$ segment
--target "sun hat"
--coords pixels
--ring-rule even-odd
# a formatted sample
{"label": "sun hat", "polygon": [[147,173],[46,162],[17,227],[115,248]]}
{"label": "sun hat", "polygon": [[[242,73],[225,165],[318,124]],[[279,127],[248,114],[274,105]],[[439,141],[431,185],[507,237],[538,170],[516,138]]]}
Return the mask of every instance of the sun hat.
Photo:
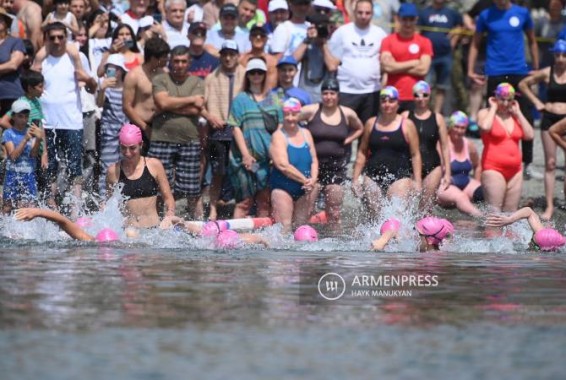
{"label": "sun hat", "polygon": [[123,55],[121,54],[112,54],[110,55],[109,55],[105,65],[106,66],[110,64],[121,68],[124,72],[128,72],[129,71],[125,64],[125,60]]}
{"label": "sun hat", "polygon": [[533,237],[534,242],[541,250],[546,251],[554,250],[559,248],[563,246],[566,242],[566,238],[556,230],[551,228],[545,228],[536,232]]}
{"label": "sun hat", "polygon": [[388,218],[382,225],[380,229],[380,234],[383,234],[388,231],[392,231],[396,232],[399,231],[401,224],[399,220],[395,218]]}
{"label": "sun hat", "polygon": [[127,146],[136,145],[141,143],[143,139],[142,138],[142,134],[140,128],[135,125],[131,124],[124,124],[120,130],[119,135],[119,141],[121,145]]}
{"label": "sun hat", "polygon": [[248,61],[246,68],[246,72],[257,70],[267,71],[267,67],[265,61],[259,58],[253,58]]}
{"label": "sun hat", "polygon": [[294,236],[294,240],[297,241],[315,242],[318,241],[318,235],[316,230],[312,227],[308,225],[303,225],[299,227],[295,230]]}

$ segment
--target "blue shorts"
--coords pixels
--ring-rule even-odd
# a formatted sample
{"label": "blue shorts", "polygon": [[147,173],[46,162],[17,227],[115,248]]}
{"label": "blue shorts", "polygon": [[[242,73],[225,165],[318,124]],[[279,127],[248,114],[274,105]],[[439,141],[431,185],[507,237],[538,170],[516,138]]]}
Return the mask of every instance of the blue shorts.
{"label": "blue shorts", "polygon": [[5,175],[3,191],[3,197],[5,201],[17,202],[18,201],[35,201],[37,198],[37,184],[35,174],[35,172],[29,173],[20,173],[7,171]]}
{"label": "blue shorts", "polygon": [[59,159],[66,163],[68,173],[71,180],[82,176],[83,130],[45,129],[48,149],[48,165],[47,174],[50,181],[54,181],[57,175]]}
{"label": "blue shorts", "polygon": [[429,72],[426,78],[427,82],[433,87],[441,89],[446,90],[450,87],[451,81],[452,62],[452,58],[449,54],[448,56],[433,57],[430,68]]}

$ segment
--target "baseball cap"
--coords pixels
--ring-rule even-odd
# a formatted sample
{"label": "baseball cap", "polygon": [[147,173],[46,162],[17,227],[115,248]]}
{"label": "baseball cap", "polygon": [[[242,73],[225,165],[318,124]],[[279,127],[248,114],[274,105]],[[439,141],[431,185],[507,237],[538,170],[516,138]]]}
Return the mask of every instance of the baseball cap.
{"label": "baseball cap", "polygon": [[279,67],[283,65],[288,65],[286,64],[292,65],[296,67],[298,66],[298,63],[294,57],[289,55],[290,56],[283,56],[279,61],[277,64],[277,67]]}
{"label": "baseball cap", "polygon": [[221,53],[228,50],[234,51],[237,53],[239,53],[239,51],[237,43],[233,40],[225,40],[223,43],[219,52]]}
{"label": "baseball cap", "polygon": [[190,24],[188,31],[189,34],[195,33],[197,30],[201,30],[205,32],[206,34],[207,29],[206,24],[203,22],[194,22]]}
{"label": "baseball cap", "polygon": [[20,113],[26,111],[31,111],[31,108],[29,102],[23,99],[18,99],[12,104],[11,109],[12,113]]}
{"label": "baseball cap", "polygon": [[288,7],[287,1],[283,0],[271,0],[269,3],[268,8],[268,12],[273,12],[281,9],[286,10],[290,9]]}
{"label": "baseball cap", "polygon": [[238,16],[238,12],[237,8],[234,4],[230,3],[226,3],[228,4],[224,4],[220,10],[219,14],[221,18],[222,17],[228,15],[230,15],[236,17]]}
{"label": "baseball cap", "polygon": [[418,10],[415,4],[411,3],[402,3],[399,9],[398,15],[400,18],[407,17],[418,17]]}
{"label": "baseball cap", "polygon": [[254,25],[250,30],[249,33],[250,35],[259,34],[265,36],[268,34],[266,29],[263,27],[258,25]]}
{"label": "baseball cap", "polygon": [[326,8],[333,10],[337,8],[336,7],[330,0],[314,0],[312,3],[312,5],[317,7]]}
{"label": "baseball cap", "polygon": [[267,67],[265,61],[261,59],[257,58],[253,58],[248,61],[246,68],[246,72],[257,70],[267,71]]}
{"label": "baseball cap", "polygon": [[311,2],[311,0],[289,0],[289,3],[294,4],[300,5],[301,4],[310,4]]}

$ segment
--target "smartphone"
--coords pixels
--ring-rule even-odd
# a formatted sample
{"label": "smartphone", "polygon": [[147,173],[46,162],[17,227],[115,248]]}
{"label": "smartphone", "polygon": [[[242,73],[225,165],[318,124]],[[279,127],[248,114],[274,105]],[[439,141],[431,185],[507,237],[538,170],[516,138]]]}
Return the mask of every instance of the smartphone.
{"label": "smartphone", "polygon": [[32,118],[31,123],[39,127],[41,127],[41,119],[33,119]]}
{"label": "smartphone", "polygon": [[133,40],[126,40],[125,42],[124,40],[124,44],[128,49],[132,49],[134,47],[135,43],[135,41]]}
{"label": "smartphone", "polygon": [[116,68],[114,67],[108,67],[106,70],[106,75],[108,78],[112,78],[116,77]]}

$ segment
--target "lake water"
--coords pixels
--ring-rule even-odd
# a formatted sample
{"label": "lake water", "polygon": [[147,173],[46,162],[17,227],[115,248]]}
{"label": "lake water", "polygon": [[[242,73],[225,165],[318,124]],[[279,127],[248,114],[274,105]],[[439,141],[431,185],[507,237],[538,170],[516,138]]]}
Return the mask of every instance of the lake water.
{"label": "lake water", "polygon": [[[269,250],[246,248],[229,251],[213,251],[182,233],[152,233],[145,241],[104,247],[46,238],[57,234],[55,227],[34,220],[26,229],[13,227],[21,237],[31,237],[35,240],[0,239],[0,371],[2,379],[241,379],[449,378],[454,379],[562,379],[566,370],[566,255],[562,253],[538,254],[523,251],[530,234],[524,225],[514,229],[514,239],[506,237],[487,238],[467,222],[456,223],[458,234],[440,253],[412,253],[413,242],[395,242],[388,252],[374,253],[366,251],[374,232],[359,228],[349,237],[322,240],[311,245],[299,245],[284,239],[276,240],[277,230],[264,233],[277,242]],[[374,281],[413,276],[435,276],[436,286],[370,284],[356,286],[363,276]],[[331,302],[320,296],[339,281],[319,281],[327,273],[339,274],[346,284],[344,296]]]}

